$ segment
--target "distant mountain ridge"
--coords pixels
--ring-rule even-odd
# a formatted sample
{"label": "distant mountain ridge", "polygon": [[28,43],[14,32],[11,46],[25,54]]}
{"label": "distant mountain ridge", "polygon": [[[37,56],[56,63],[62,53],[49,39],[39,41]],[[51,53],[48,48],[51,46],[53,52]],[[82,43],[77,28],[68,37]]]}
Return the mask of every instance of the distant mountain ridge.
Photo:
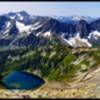
{"label": "distant mountain ridge", "polygon": [[100,19],[98,18],[99,19],[92,18],[88,16],[87,17],[83,16],[74,16],[68,17],[58,16],[53,17],[49,16],[38,16],[30,15],[26,12],[24,11],[20,11],[22,12],[12,12],[0,16],[0,46],[13,46],[11,45],[20,46],[37,45],[43,43],[41,44],[45,44],[45,40],[47,41],[48,38],[53,38],[51,37],[55,36],[55,38],[59,37],[59,40],[62,41],[69,46],[74,47],[92,47],[94,44],[99,46],[98,43],[99,41],[100,43]]}

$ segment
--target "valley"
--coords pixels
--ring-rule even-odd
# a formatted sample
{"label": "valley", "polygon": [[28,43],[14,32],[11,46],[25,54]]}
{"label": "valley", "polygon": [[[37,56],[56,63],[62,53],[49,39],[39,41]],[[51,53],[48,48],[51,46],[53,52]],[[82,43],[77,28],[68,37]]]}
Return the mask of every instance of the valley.
{"label": "valley", "polygon": [[[88,97],[99,98],[100,96],[100,79],[99,81],[100,73],[100,26],[100,18],[94,19],[87,17],[78,17],[78,19],[71,17],[61,17],[39,16],[31,15],[24,11],[18,12],[11,12],[0,16],[0,79],[1,77],[0,84],[0,95],[5,98],[33,98],[75,98],[73,97],[80,98],[90,98]],[[30,81],[32,86],[37,84],[31,83],[33,82],[30,77],[26,78],[23,77],[23,74],[15,74],[17,70],[17,73],[21,71],[25,73],[29,73],[34,76],[35,75],[43,80],[42,86],[36,89],[31,88],[30,90],[27,90]],[[26,90],[20,90],[25,85]],[[8,87],[12,88],[16,88],[15,90],[9,89]],[[16,79],[14,79],[13,74],[16,76]],[[20,75],[24,78],[21,79]],[[24,84],[24,80],[26,84]],[[15,82],[15,84],[11,84]]]}

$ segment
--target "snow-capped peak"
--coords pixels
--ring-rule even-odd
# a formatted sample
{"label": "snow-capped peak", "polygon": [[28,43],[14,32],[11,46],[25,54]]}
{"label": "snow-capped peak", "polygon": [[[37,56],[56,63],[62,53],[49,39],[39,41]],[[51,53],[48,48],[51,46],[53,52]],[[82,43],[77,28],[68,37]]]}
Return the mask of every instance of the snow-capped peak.
{"label": "snow-capped peak", "polygon": [[22,11],[18,12],[11,12],[7,14],[5,14],[6,16],[12,19],[23,20],[24,20],[25,17],[27,17],[27,18],[31,16],[27,13],[28,12]]}
{"label": "snow-capped peak", "polygon": [[89,16],[80,16],[74,15],[70,17],[72,18],[71,19],[75,21],[77,21],[84,20],[90,23],[91,22],[95,20],[97,18],[93,18]]}
{"label": "snow-capped peak", "polygon": [[17,14],[17,16],[19,20],[23,20],[24,19],[22,15],[21,17],[21,14]]}

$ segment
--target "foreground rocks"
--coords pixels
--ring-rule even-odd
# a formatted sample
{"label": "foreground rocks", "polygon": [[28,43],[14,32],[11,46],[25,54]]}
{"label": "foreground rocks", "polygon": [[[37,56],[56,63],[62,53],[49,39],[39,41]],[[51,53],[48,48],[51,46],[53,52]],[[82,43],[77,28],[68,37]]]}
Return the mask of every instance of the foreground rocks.
{"label": "foreground rocks", "polygon": [[[47,87],[45,86],[37,90],[23,91],[25,90],[20,91],[16,90],[9,90],[1,89],[0,92],[0,98],[87,98],[91,97],[95,98],[96,96],[97,95],[90,90],[96,87],[96,84],[92,84],[94,83],[91,84],[86,86],[78,89],[79,88],[65,89],[60,89]],[[100,99],[100,96],[99,97]]]}

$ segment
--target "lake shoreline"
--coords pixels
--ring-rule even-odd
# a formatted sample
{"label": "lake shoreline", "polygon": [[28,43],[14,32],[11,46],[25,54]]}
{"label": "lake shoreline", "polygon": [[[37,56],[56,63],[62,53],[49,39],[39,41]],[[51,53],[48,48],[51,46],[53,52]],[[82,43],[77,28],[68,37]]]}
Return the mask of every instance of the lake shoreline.
{"label": "lake shoreline", "polygon": [[[23,97],[32,98],[85,98],[93,96],[94,95],[89,93],[89,89],[91,89],[95,87],[95,84],[92,84],[92,83],[89,85],[79,88],[73,88],[69,89],[65,86],[61,88],[57,88],[56,86],[55,88],[51,85],[53,84],[57,86],[57,84],[53,83],[52,84],[48,83],[49,84],[45,84],[38,89],[34,90],[27,90],[29,91],[21,90],[12,90],[4,89],[0,89],[0,95],[2,95],[2,97],[0,97],[1,98],[25,98]],[[67,88],[64,88],[65,87]]]}
{"label": "lake shoreline", "polygon": [[78,82],[80,81],[78,81],[71,83],[64,83],[55,81],[49,82],[51,81],[47,82],[47,81],[40,87],[34,90],[17,90],[19,89],[15,90],[1,89],[0,90],[0,98],[100,98],[100,68],[99,68],[94,71],[88,74],[85,78],[85,80]]}

